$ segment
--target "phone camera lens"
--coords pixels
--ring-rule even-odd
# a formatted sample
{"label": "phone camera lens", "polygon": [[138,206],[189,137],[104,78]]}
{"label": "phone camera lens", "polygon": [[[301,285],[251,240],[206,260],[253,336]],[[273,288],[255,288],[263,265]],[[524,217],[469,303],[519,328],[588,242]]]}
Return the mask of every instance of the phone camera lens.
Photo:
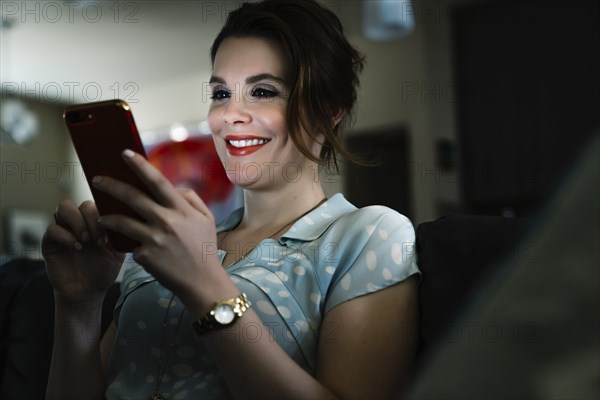
{"label": "phone camera lens", "polygon": [[79,112],[73,111],[68,113],[67,112],[66,118],[70,124],[75,124],[92,122],[94,119],[94,115],[90,113],[86,112]]}
{"label": "phone camera lens", "polygon": [[82,121],[83,119],[81,114],[76,112],[72,112],[67,114],[67,119],[72,123],[77,123]]}

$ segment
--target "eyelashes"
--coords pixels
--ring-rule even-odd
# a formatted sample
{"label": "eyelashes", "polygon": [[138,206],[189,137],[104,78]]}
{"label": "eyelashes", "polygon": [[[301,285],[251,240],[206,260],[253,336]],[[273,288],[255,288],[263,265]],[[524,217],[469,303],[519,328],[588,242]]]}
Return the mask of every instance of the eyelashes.
{"label": "eyelashes", "polygon": [[225,90],[220,89],[218,90],[213,90],[212,94],[210,98],[214,101],[222,101],[230,97],[231,97],[231,93]]}
{"label": "eyelashes", "polygon": [[271,89],[264,88],[258,87],[259,88],[255,88],[252,92],[252,96],[254,97],[261,98],[271,98],[275,97],[279,95],[279,92],[273,88]]}
{"label": "eyelashes", "polygon": [[[280,96],[280,91],[274,87],[262,85],[253,88],[247,92],[245,91],[243,92],[246,99],[253,101],[258,101],[268,99],[272,99],[276,97]],[[219,102],[220,101],[224,101],[232,97],[232,92],[225,87],[217,86],[212,91],[211,100]]]}

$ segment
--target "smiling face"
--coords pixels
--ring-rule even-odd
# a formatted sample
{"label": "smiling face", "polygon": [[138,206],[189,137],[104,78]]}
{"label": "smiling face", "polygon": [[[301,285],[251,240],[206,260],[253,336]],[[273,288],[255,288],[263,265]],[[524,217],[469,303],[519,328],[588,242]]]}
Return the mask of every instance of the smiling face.
{"label": "smiling face", "polygon": [[[288,133],[286,122],[287,96],[289,89],[284,79],[286,75],[285,65],[276,45],[258,38],[228,38],[220,44],[215,58],[210,85],[212,93],[212,103],[209,110],[208,121],[219,156],[231,181],[245,188],[263,188],[267,185],[275,185],[296,180],[298,174],[314,174],[316,165],[300,153]],[[313,150],[318,154],[318,143]]]}

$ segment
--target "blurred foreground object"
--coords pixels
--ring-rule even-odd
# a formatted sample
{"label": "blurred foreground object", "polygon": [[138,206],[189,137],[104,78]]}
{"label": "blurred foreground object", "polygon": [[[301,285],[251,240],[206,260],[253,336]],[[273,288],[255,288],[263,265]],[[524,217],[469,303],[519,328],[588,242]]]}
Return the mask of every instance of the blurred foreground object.
{"label": "blurred foreground object", "polygon": [[473,328],[467,334],[448,340],[423,371],[409,395],[413,399],[484,399],[491,398],[596,399],[600,397],[600,277],[600,137],[598,133],[560,189],[537,217],[537,222],[524,240],[534,246],[534,251],[525,257],[517,253],[505,261],[501,273],[493,276],[461,318],[462,325]]}

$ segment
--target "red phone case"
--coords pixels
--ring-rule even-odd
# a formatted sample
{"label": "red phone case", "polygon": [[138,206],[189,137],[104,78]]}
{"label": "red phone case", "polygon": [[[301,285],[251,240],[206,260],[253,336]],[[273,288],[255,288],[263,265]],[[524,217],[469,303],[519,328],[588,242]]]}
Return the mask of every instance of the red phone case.
{"label": "red phone case", "polygon": [[[142,143],[129,106],[126,102],[119,99],[71,106],[66,109],[63,116],[86,178],[99,211],[100,215],[115,214],[124,214],[142,220],[144,220],[128,206],[108,195],[95,189],[91,183],[93,177],[99,175],[112,177],[130,184],[151,196],[150,192],[144,184],[124,162],[121,155],[124,149],[128,148],[146,157]],[[113,231],[107,231],[110,243],[115,249],[125,252],[131,251],[140,244],[125,236]]]}

